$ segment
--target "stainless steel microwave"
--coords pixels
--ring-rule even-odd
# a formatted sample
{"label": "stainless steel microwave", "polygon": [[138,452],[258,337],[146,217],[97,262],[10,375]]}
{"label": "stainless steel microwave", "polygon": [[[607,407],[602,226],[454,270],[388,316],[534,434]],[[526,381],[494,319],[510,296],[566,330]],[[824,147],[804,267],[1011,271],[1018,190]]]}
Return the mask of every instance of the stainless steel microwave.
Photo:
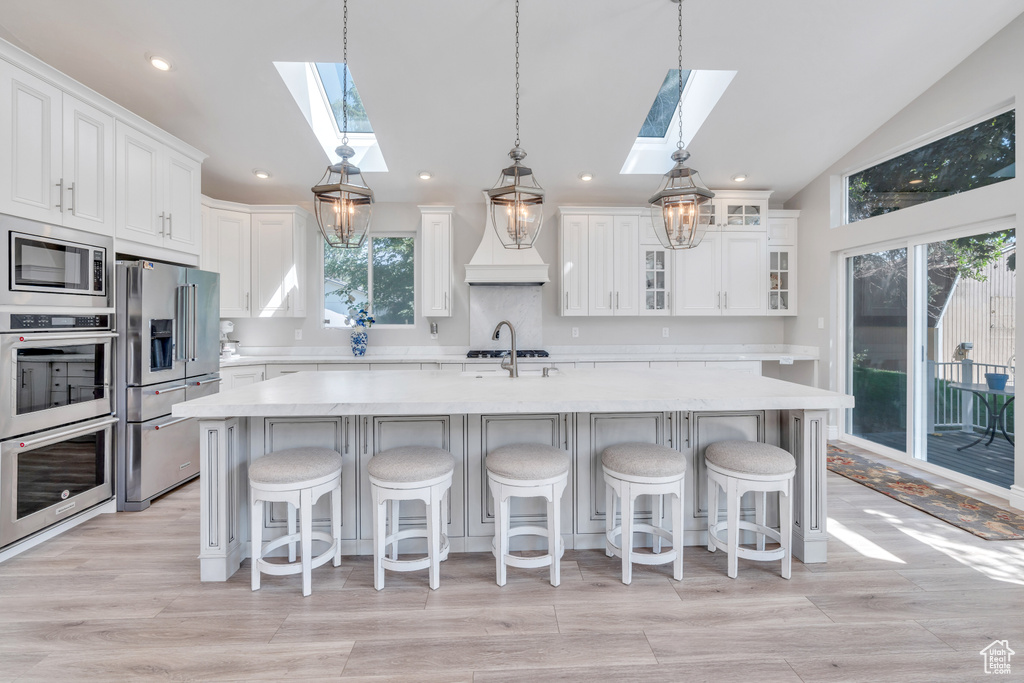
{"label": "stainless steel microwave", "polygon": [[104,308],[110,305],[108,282],[112,265],[112,238],[9,216],[0,216],[0,223],[4,236],[3,246],[7,253],[8,281],[2,303],[18,305]]}

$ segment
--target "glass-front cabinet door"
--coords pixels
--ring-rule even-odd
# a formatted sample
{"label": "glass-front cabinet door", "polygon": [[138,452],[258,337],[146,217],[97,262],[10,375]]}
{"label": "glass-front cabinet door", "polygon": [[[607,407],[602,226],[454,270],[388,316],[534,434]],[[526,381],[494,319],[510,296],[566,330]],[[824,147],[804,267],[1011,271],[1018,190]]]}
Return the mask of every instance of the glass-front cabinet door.
{"label": "glass-front cabinet door", "polygon": [[670,253],[665,248],[650,246],[641,246],[641,271],[643,275],[643,305],[640,314],[647,315],[668,315],[670,311],[670,294],[669,283],[671,282],[669,273]]}
{"label": "glass-front cabinet door", "polygon": [[796,315],[796,254],[795,247],[789,247],[773,248],[769,247],[768,254],[769,261],[768,266],[768,315]]}

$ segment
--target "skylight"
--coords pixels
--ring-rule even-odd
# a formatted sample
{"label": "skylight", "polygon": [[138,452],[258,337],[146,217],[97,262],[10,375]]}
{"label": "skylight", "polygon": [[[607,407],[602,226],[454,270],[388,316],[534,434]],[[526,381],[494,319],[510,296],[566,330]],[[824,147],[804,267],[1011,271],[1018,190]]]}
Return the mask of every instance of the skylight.
{"label": "skylight", "polygon": [[342,143],[342,102],[348,109],[348,134],[349,144],[356,153],[351,162],[365,172],[384,172],[388,170],[356,86],[352,71],[348,70],[348,92],[346,97],[342,97],[342,83],[346,66],[339,63],[273,62],[331,163],[340,161],[334,150]]}
{"label": "skylight", "polygon": [[660,174],[666,172],[673,164],[670,157],[676,146],[679,134],[679,118],[682,117],[683,141],[688,146],[735,76],[735,71],[683,70],[684,86],[681,102],[678,96],[679,70],[670,68],[619,174]]}

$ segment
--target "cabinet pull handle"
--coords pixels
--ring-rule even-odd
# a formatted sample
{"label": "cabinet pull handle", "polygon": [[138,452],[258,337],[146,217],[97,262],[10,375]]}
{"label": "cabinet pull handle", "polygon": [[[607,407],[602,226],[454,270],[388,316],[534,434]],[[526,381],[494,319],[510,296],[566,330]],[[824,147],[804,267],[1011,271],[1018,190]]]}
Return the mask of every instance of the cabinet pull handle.
{"label": "cabinet pull handle", "polygon": [[615,292],[615,308],[618,309],[620,308],[619,299],[619,292]]}
{"label": "cabinet pull handle", "polygon": [[444,294],[444,310],[448,312],[449,306],[449,293],[446,291]]}
{"label": "cabinet pull handle", "polygon": [[173,216],[172,213],[167,213],[167,230],[168,234],[173,234],[173,224],[172,220]]}
{"label": "cabinet pull handle", "polygon": [[563,441],[565,450],[568,450],[568,431],[567,418],[567,414],[563,414],[563,418],[564,432],[563,431],[564,440]]}
{"label": "cabinet pull handle", "polygon": [[727,290],[724,294],[724,308],[728,310],[728,293]]}
{"label": "cabinet pull handle", "polygon": [[364,443],[364,454],[368,453],[368,430],[369,432],[368,423],[368,418],[364,416],[364,427],[363,431]]}
{"label": "cabinet pull handle", "polygon": [[248,292],[246,293],[246,297],[245,310],[249,312],[250,300],[250,293]]}
{"label": "cabinet pull handle", "polygon": [[59,182],[55,185],[59,188],[58,197],[58,202],[55,206],[62,212],[64,211],[63,198],[63,190],[64,192],[63,183],[63,178],[60,178]]}
{"label": "cabinet pull handle", "polygon": [[71,193],[71,201],[69,209],[68,209],[70,213],[75,214],[75,190],[76,190],[74,181],[72,182],[69,188],[69,192]]}
{"label": "cabinet pull handle", "polygon": [[672,413],[668,413],[667,416],[668,430],[667,437],[669,447],[673,446],[673,436]]}
{"label": "cabinet pull handle", "polygon": [[613,293],[609,291],[609,309],[611,310],[613,307]]}
{"label": "cabinet pull handle", "polygon": [[665,295],[666,299],[666,309],[670,309],[671,307],[671,303],[670,298],[671,292],[667,291],[666,291]]}
{"label": "cabinet pull handle", "polygon": [[160,222],[160,236],[164,236],[165,232],[165,213],[162,212],[159,216]]}
{"label": "cabinet pull handle", "polygon": [[721,307],[721,292],[717,292],[717,299],[716,308],[720,309]]}
{"label": "cabinet pull handle", "polygon": [[567,290],[565,293],[565,310],[569,310],[569,294]]}
{"label": "cabinet pull handle", "polygon": [[343,421],[344,441],[344,453],[347,454],[349,453],[349,430],[350,418],[346,416]]}

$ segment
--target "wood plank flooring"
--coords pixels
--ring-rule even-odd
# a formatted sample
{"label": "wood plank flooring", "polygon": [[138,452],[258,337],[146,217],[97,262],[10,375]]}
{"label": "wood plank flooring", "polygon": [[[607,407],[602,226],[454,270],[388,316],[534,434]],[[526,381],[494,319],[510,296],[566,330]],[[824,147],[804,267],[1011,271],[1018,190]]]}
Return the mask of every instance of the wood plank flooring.
{"label": "wood plank flooring", "polygon": [[[384,591],[372,589],[372,566],[367,557],[344,558],[343,567],[314,570],[312,597],[302,598],[299,577],[263,577],[263,588],[254,594],[249,587],[248,563],[226,584],[202,584],[197,580],[198,482],[159,499],[147,512],[103,515],[0,566],[0,681],[244,680],[363,681],[852,681],[966,681],[986,679],[979,651],[997,638],[1024,653],[1024,542],[986,542],[839,476],[829,475],[830,562],[816,566],[795,562],[790,582],[778,577],[778,563],[741,562],[737,580],[725,576],[725,556],[696,546],[686,548],[684,581],[672,582],[668,567],[635,567],[632,586],[621,585],[618,562],[597,551],[568,551],[562,564],[563,585],[552,589],[545,570],[510,569],[506,587],[495,586],[493,559],[487,554],[454,554],[442,566],[440,591],[426,588],[426,573],[388,574]],[[1024,674],[1024,654],[1011,663],[1017,676]]]}

